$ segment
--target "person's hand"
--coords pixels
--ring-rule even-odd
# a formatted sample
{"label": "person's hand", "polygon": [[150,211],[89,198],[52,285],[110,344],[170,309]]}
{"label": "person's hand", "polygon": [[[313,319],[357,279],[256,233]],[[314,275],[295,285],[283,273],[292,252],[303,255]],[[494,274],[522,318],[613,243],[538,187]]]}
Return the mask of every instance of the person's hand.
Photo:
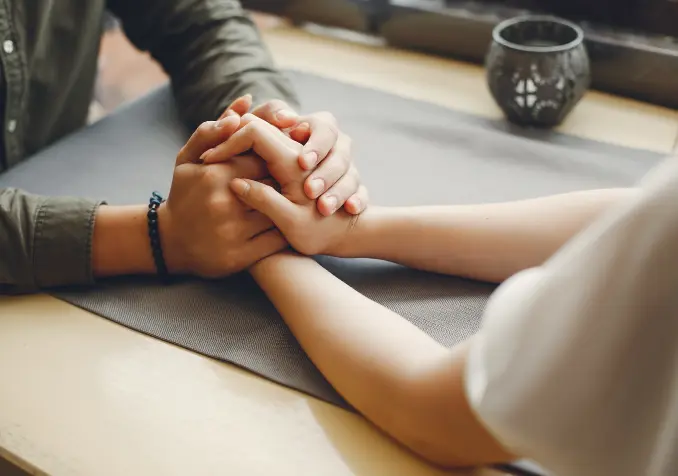
{"label": "person's hand", "polygon": [[298,252],[307,255],[318,255],[322,254],[340,256],[342,248],[349,239],[350,233],[359,219],[361,215],[351,215],[342,210],[329,217],[322,216],[318,211],[314,201],[301,194],[303,198],[299,200],[293,201],[268,184],[249,179],[238,178],[231,181],[231,188],[241,201],[253,209],[267,216],[282,233],[291,246]]}
{"label": "person's hand", "polygon": [[201,125],[178,154],[171,188],[168,199],[159,209],[159,225],[164,254],[170,272],[174,274],[188,273],[210,278],[225,276],[243,270],[258,261],[287,247],[286,241],[266,216],[247,207],[229,190],[228,184],[236,177],[245,177],[255,180],[265,179],[268,175],[265,162],[253,155],[235,157],[230,162],[201,166],[199,158],[204,151],[222,142],[238,128],[240,121],[239,117],[228,117],[216,122],[208,122]]}
{"label": "person's hand", "polygon": [[[368,197],[365,188],[361,186],[356,169],[352,162],[351,139],[339,130],[336,119],[330,113],[318,113],[301,117],[283,101],[272,100],[254,109],[251,113],[285,132],[293,139],[303,145],[296,158],[302,170],[314,172],[306,176],[304,188],[307,197],[311,199],[319,198],[317,206],[322,214],[328,216],[343,207],[350,214],[360,214],[368,205]],[[221,117],[244,116],[252,108],[252,96],[246,95],[234,101]]]}
{"label": "person's hand", "polygon": [[[223,156],[232,157],[250,150],[261,156],[266,158],[269,171],[280,187],[280,194],[270,185],[260,183],[250,179],[231,181],[231,188],[245,204],[269,217],[295,249],[304,254],[336,254],[346,236],[359,216],[351,215],[341,210],[329,217],[322,216],[318,211],[314,200],[308,198],[303,189],[304,183],[310,172],[301,170],[296,161],[301,145],[285,135],[280,130],[260,119],[249,114],[242,117],[243,126],[226,141],[215,148],[213,153],[219,157]],[[204,159],[207,164],[213,156],[211,155]]]}
{"label": "person's hand", "polygon": [[248,113],[241,118],[239,128],[227,140],[213,148],[207,153],[202,155],[202,164],[209,164],[224,163],[244,153],[253,152],[265,161],[270,175],[279,185],[283,194],[292,200],[297,201],[304,199],[309,200],[304,191],[304,183],[311,172],[303,170],[298,167],[297,158],[303,146],[284,134],[274,126],[255,116]]}

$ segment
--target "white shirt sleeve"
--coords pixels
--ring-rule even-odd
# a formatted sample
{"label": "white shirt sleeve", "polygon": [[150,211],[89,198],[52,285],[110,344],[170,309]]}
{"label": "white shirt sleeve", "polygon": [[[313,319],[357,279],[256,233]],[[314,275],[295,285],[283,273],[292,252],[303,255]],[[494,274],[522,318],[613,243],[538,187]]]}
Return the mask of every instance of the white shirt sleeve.
{"label": "white shirt sleeve", "polygon": [[500,286],[488,303],[483,325],[472,346],[466,370],[466,388],[470,403],[487,429],[508,448],[560,476],[659,476],[678,475],[678,158],[671,158],[646,177],[636,195],[577,236],[544,265],[518,274]]}

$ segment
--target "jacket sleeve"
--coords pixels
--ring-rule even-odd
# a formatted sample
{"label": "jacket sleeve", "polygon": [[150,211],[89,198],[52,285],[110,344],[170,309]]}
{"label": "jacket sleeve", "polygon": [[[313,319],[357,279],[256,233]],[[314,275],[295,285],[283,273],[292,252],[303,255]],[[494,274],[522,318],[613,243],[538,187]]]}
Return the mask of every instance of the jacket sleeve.
{"label": "jacket sleeve", "polygon": [[0,190],[0,293],[18,293],[58,286],[88,284],[93,282],[91,266],[91,246],[95,212],[100,203],[74,198],[50,198],[33,195],[12,188]]}
{"label": "jacket sleeve", "polygon": [[232,100],[247,93],[252,93],[255,105],[271,99],[282,99],[294,107],[300,106],[290,83],[281,72],[276,69],[254,23],[236,0],[108,0],[108,7],[122,22],[126,34],[137,48],[149,52],[163,67],[170,77],[180,113],[190,126],[194,126],[206,120],[213,120],[220,115]]}

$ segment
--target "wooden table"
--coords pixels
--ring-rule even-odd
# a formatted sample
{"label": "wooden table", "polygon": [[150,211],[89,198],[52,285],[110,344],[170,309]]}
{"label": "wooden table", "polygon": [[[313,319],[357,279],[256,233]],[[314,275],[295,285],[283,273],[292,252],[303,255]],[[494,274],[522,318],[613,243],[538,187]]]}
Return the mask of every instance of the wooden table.
{"label": "wooden table", "polygon": [[[228,364],[221,363],[132,331],[46,295],[0,298],[0,455],[32,473],[62,475],[318,475],[414,475],[454,474],[497,475],[495,471],[444,472],[426,465],[389,440],[356,415],[275,384]],[[485,88],[482,70],[476,66],[389,49],[366,42],[355,42],[284,27],[265,32],[265,37],[280,65],[489,117],[501,116]],[[678,112],[591,92],[560,129],[587,138],[669,153],[677,144]]]}

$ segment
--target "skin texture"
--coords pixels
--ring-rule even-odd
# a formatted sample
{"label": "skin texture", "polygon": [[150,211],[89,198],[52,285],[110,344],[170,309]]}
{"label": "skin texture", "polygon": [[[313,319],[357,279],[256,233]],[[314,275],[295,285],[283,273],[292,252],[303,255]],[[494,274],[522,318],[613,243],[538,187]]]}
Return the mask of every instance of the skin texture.
{"label": "skin texture", "polygon": [[[254,180],[265,179],[268,175],[264,162],[252,155],[238,157],[228,163],[205,166],[197,163],[200,154],[205,150],[218,144],[233,133],[239,124],[239,118],[231,117],[220,121],[202,124],[178,154],[171,189],[167,200],[159,209],[159,226],[164,255],[170,272],[175,274],[188,273],[206,277],[224,276],[242,270],[253,263],[287,246],[285,241],[265,216],[250,209],[234,197],[226,184],[235,177],[248,177]],[[150,273],[155,270],[150,260],[150,247],[147,233],[146,206],[130,207],[101,207],[97,216],[93,238],[92,263],[95,276]]]}
{"label": "skin texture", "polygon": [[[317,200],[318,212],[328,216],[340,209],[353,214],[361,214],[368,202],[365,188],[360,186],[359,178],[350,156],[350,139],[338,130],[335,119],[330,115],[323,113],[300,117],[282,101],[271,101],[254,109],[251,115],[252,98],[248,95],[236,100],[217,121],[203,123],[178,153],[171,190],[167,202],[159,208],[159,224],[164,257],[172,274],[193,274],[205,277],[225,276],[243,270],[257,261],[287,246],[286,242],[267,217],[250,209],[235,197],[227,186],[232,179],[239,177],[270,183],[266,163],[253,154],[224,157],[214,153],[224,141],[241,128],[241,115],[246,114],[250,122],[255,119],[283,136],[278,128],[286,128],[287,136],[296,138],[299,142],[288,139],[294,146],[294,163],[287,161],[288,175],[294,173],[303,174],[306,180],[301,192]],[[147,232],[146,205],[129,207],[101,206],[97,213],[92,245],[92,269],[96,277],[130,274],[151,274],[155,272]]]}
{"label": "skin texture", "polygon": [[[448,350],[404,319],[355,291],[309,258],[292,251],[282,251],[258,262],[249,271],[271,300],[308,355],[338,392],[369,420],[416,453],[441,466],[470,466],[509,461],[517,457],[486,431],[469,406],[464,385],[466,363],[472,339]],[[265,184],[241,178],[231,181],[231,189],[246,205],[267,215],[298,253],[381,258],[425,270],[500,281],[525,268],[540,265],[574,235],[605,212],[632,195],[635,190],[600,190],[501,204],[390,209],[371,207],[357,218],[341,211],[328,218],[319,214],[313,202],[300,190],[305,176],[301,173],[280,192]],[[250,128],[246,141],[235,135],[219,147],[228,152],[238,151],[245,143],[258,153],[263,153],[270,169],[286,168],[281,162],[294,160],[295,150],[284,135],[264,127]]]}
{"label": "skin texture", "polygon": [[358,215],[367,207],[369,199],[366,188],[359,186],[358,172],[352,162],[351,138],[340,130],[336,119],[331,113],[321,112],[301,117],[282,100],[273,100],[252,110],[252,96],[246,95],[236,100],[224,113],[221,118],[233,115],[243,116],[249,112],[255,116],[280,129],[285,131],[290,138],[304,146],[299,149],[297,160],[302,170],[312,172],[305,177],[304,190],[309,199],[319,199],[317,203],[319,212],[325,216],[329,216],[342,207],[349,214]]}

